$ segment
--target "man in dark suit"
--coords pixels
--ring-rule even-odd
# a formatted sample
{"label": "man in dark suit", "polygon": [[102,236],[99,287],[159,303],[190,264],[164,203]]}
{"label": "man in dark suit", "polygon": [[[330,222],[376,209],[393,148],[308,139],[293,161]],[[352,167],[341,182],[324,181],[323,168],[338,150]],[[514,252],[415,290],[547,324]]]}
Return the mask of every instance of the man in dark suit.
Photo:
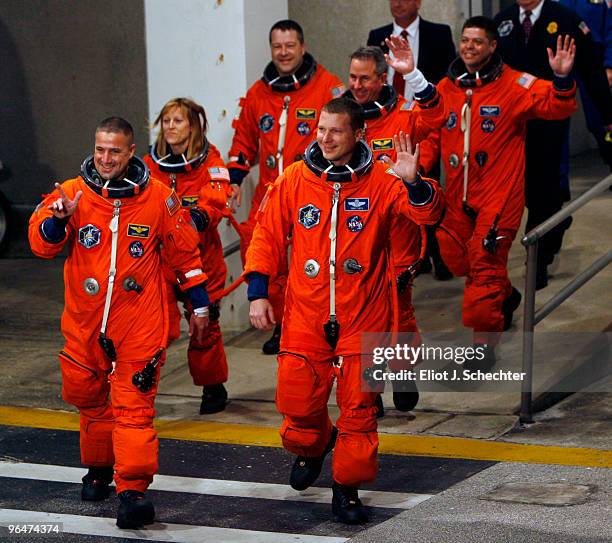
{"label": "man in dark suit", "polygon": [[[576,14],[559,3],[548,0],[517,0],[516,4],[500,12],[495,18],[499,37],[497,50],[508,65],[517,70],[527,72],[541,79],[552,80],[554,75],[549,65],[547,49],[555,50],[557,36],[569,34],[576,42],[575,69],[591,96],[607,127],[612,124],[612,102],[607,80],[599,64],[593,61],[597,56],[589,27]],[[563,200],[560,182],[560,165],[563,145],[569,126],[569,119],[557,121],[533,120],[528,122],[526,145],[526,205],[528,209],[527,231],[533,228],[561,209]],[[562,244],[563,233],[571,223],[571,217],[542,238],[539,244],[536,289],[543,288],[548,284],[547,266],[552,263]]]}
{"label": "man in dark suit", "polygon": [[[421,18],[418,13],[421,5],[421,0],[390,0],[390,9],[394,22],[385,26],[371,30],[368,37],[367,46],[380,46],[384,53],[388,53],[388,48],[384,40],[392,35],[402,35],[402,31],[406,33],[403,37],[408,40],[416,60],[418,69],[422,72],[427,80],[435,84],[445,76],[449,65],[456,57],[456,53],[449,25],[432,23]],[[394,70],[389,67],[387,83],[394,84]],[[402,80],[402,87],[396,90],[399,94],[408,98]]]}
{"label": "man in dark suit", "polygon": [[[371,30],[368,37],[367,46],[379,46],[385,54],[389,52],[385,40],[392,35],[400,36],[408,41],[416,62],[417,67],[431,83],[436,84],[445,76],[449,65],[457,57],[450,28],[448,25],[432,23],[421,18],[418,13],[421,6],[421,0],[390,0],[389,5],[394,22],[385,26]],[[421,266],[420,273],[429,273],[432,268],[430,257],[433,262],[435,277],[440,280],[451,279],[452,275],[440,257],[436,239],[431,228],[427,226],[427,254]],[[388,67],[386,83],[394,87],[398,95],[403,96],[409,101],[413,99],[412,92],[403,79],[401,74],[396,74],[392,67]],[[440,174],[440,168],[438,162],[427,175],[439,180]]]}

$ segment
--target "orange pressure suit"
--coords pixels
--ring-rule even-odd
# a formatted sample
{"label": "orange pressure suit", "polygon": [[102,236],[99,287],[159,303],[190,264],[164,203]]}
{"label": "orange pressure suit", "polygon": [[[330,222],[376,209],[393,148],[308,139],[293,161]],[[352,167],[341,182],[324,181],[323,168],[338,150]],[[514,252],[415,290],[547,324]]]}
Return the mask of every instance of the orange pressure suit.
{"label": "orange pressure suit", "polygon": [[[524,153],[526,121],[533,118],[560,119],[567,117],[576,110],[575,85],[570,78],[556,79],[554,84],[514,70],[503,64],[499,56],[494,54],[491,61],[476,78],[467,74],[463,62],[458,58],[450,67],[450,76],[439,82],[438,87],[450,111],[446,125],[430,139],[440,150],[446,173],[445,199],[447,203],[445,215],[437,234],[443,259],[454,275],[466,277],[463,304],[463,325],[474,329],[474,343],[494,344],[504,327],[503,302],[510,297],[511,287],[507,272],[508,252],[520,223],[524,207]],[[469,158],[463,162],[464,150]]]}
{"label": "orange pressure suit", "polygon": [[[377,100],[363,104],[365,123],[365,140],[369,146],[375,160],[381,160],[384,155],[395,161],[396,155],[393,136],[402,131],[409,136],[413,145],[424,141],[420,146],[420,169],[426,173],[436,162],[435,150],[425,139],[430,132],[441,127],[448,114],[438,93],[434,93],[427,100],[409,102],[403,97],[398,95],[392,86],[384,85]],[[414,345],[421,343],[412,300],[412,274],[416,271],[415,266],[419,260],[426,239],[425,235],[416,224],[401,217],[395,217],[391,237],[391,254],[393,265],[393,280],[398,285],[398,312],[395,330],[406,333],[414,333]],[[350,89],[344,95],[353,98]]]}
{"label": "orange pressure suit", "polygon": [[[280,77],[272,62],[268,64],[261,79],[256,82],[240,100],[238,114],[232,125],[235,131],[229,154],[228,168],[232,182],[240,182],[253,165],[259,162],[259,181],[256,187],[248,218],[241,226],[241,250],[243,261],[255,226],[258,208],[269,184],[273,182],[284,169],[294,162],[302,159],[306,148],[315,137],[321,107],[332,99],[341,95],[345,89],[341,80],[315,61],[311,55],[306,52],[301,66],[294,75]],[[277,324],[282,322],[287,263],[282,262],[278,272],[270,280],[270,301],[273,306]],[[284,145],[282,141],[280,132],[284,132]],[[285,123],[284,130],[280,128]]]}
{"label": "orange pressure suit", "polygon": [[[360,141],[351,161],[352,173],[342,165],[324,173],[326,165],[316,141],[307,150],[305,161],[292,164],[275,182],[264,202],[247,256],[245,274],[273,276],[283,258],[287,236],[292,235],[292,248],[280,349],[276,401],[277,408],[284,418],[280,431],[284,447],[294,454],[311,457],[321,455],[330,439],[332,427],[326,408],[333,382],[337,378],[337,402],[340,408],[340,416],[337,422],[338,434],[333,456],[333,474],[335,482],[354,487],[374,479],[377,471],[376,392],[362,391],[361,374],[362,332],[388,332],[392,323],[391,296],[388,266],[388,247],[393,216],[402,215],[418,223],[436,223],[441,212],[441,197],[434,183],[428,184],[432,198],[419,207],[410,205],[405,185],[380,163],[372,160],[371,151]],[[327,337],[323,327],[331,320],[332,304],[339,331],[334,347]],[[335,274],[331,274],[331,262],[335,262]]]}
{"label": "orange pressure suit", "polygon": [[[228,368],[226,355],[223,346],[218,310],[221,293],[225,286],[227,270],[223,254],[223,248],[217,227],[222,218],[227,214],[227,199],[229,195],[229,175],[219,152],[215,146],[206,142],[203,152],[197,157],[187,162],[175,162],[166,157],[157,157],[152,147],[152,154],[146,156],[144,160],[151,170],[152,176],[174,189],[179,197],[182,207],[187,211],[196,206],[204,211],[208,222],[203,231],[199,232],[199,244],[201,255],[201,266],[208,278],[207,289],[211,302],[211,311],[209,324],[202,339],[198,340],[195,335],[190,338],[188,350],[189,370],[195,385],[202,386],[213,385],[226,382],[228,378]],[[180,337],[180,312],[177,305],[176,284],[171,268],[166,263],[164,270],[167,280],[167,288],[169,312],[169,343]],[[191,314],[189,309],[186,316]]]}
{"label": "orange pressure suit", "polygon": [[[65,237],[58,243],[50,243],[42,233],[43,222],[53,215],[47,207],[60,196],[57,190],[46,196],[30,218],[29,238],[32,251],[41,258],[50,259],[60,253],[67,243],[68,253],[64,267],[65,303],[61,326],[66,343],[59,356],[62,375],[62,395],[65,401],[79,408],[81,461],[86,466],[114,466],[117,493],[127,490],[145,491],[158,468],[158,440],[153,424],[156,383],[145,393],[132,384],[133,373],[141,370],[166,345],[168,326],[165,286],[161,263],[162,242],[165,257],[176,272],[182,290],[202,284],[207,278],[200,268],[195,231],[180,212],[180,203],[175,193],[156,180],[148,180],[148,170],[140,159],[132,158],[129,172],[146,177],[132,196],[108,198],[96,193],[84,179],[91,172],[92,158],[83,163],[83,176],[68,180],[61,186],[71,200],[80,189],[83,193],[76,210],[67,223]],[[113,341],[117,357],[113,364],[98,343],[111,274],[114,236],[116,245],[116,268],[105,335]],[[117,225],[116,236],[111,231],[114,216]]]}

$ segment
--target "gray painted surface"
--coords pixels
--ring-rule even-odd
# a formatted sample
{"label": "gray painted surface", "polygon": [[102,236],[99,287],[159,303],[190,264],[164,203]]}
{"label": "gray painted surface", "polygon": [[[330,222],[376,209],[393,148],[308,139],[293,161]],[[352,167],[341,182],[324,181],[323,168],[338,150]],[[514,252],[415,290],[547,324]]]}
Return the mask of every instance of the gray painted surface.
{"label": "gray painted surface", "polygon": [[[147,105],[145,45],[142,0],[108,0],[102,3],[91,0],[0,0],[0,65],[2,69],[2,83],[0,87],[0,159],[10,171],[0,183],[0,188],[14,207],[16,222],[12,238],[23,238],[23,220],[29,213],[30,208],[39,201],[41,193],[48,192],[54,180],[61,180],[77,175],[81,161],[93,148],[93,128],[104,117],[115,115],[123,116],[133,123],[140,152],[145,149]],[[13,243],[12,254],[22,250]]]}

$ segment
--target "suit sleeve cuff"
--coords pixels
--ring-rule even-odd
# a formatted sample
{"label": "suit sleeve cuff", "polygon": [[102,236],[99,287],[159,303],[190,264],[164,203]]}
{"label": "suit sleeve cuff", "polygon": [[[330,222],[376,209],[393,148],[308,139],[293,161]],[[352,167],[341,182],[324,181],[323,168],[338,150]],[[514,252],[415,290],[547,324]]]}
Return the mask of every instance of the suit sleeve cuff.
{"label": "suit sleeve cuff", "polygon": [[268,298],[268,290],[269,276],[257,272],[249,272],[246,277],[248,281],[247,296],[249,301],[253,301],[259,299]]}
{"label": "suit sleeve cuff", "polygon": [[40,232],[43,239],[49,243],[56,244],[64,240],[66,233],[66,226],[69,220],[69,218],[62,219],[52,216],[43,221],[40,226]]}
{"label": "suit sleeve cuff", "polygon": [[199,308],[206,307],[210,306],[210,300],[206,288],[204,284],[200,284],[193,287],[190,287],[187,291],[191,304],[194,309]]}
{"label": "suit sleeve cuff", "polygon": [[428,204],[432,201],[434,194],[434,190],[431,184],[421,178],[420,174],[417,174],[415,181],[411,183],[409,183],[403,180],[408,192],[408,198],[410,203],[415,206],[424,206]]}
{"label": "suit sleeve cuff", "polygon": [[565,76],[565,77],[555,74],[553,80],[553,85],[556,90],[563,91],[568,91],[572,89],[574,84],[574,81],[571,75]]}

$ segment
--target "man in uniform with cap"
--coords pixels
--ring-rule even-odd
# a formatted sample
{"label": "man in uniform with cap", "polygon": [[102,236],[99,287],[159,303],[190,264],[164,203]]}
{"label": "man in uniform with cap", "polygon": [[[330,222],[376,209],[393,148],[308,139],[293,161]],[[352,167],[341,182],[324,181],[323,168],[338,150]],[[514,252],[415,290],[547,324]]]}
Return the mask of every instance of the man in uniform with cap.
{"label": "man in uniform with cap", "polygon": [[108,497],[113,474],[119,501],[117,524],[120,528],[134,529],[155,521],[154,506],[144,495],[158,468],[158,439],[153,427],[154,403],[168,330],[165,284],[161,263],[162,253],[174,271],[179,287],[188,294],[194,309],[190,324],[190,335],[201,336],[207,326],[209,302],[197,246],[197,233],[181,212],[181,203],[174,191],[150,177],[145,163],[134,155],[133,128],[123,119],[111,116],[96,127],[94,153],[82,163],[80,176],[55,185],[55,190],[44,197],[30,219],[29,238],[32,251],[41,258],[50,259],[69,248],[64,268],[65,306],[62,318],[62,330],[66,343],[59,356],[62,376],[62,397],[79,410],[81,462],[90,469],[83,479],[82,500],[99,501]]}
{"label": "man in uniform with cap", "polygon": [[[259,181],[256,187],[248,219],[242,224],[241,249],[244,258],[256,221],[257,210],[269,184],[293,162],[301,160],[307,146],[314,139],[317,121],[322,106],[331,99],[341,95],[345,89],[340,79],[330,73],[307,52],[302,28],[296,21],[282,19],[271,27],[269,38],[272,59],[264,71],[263,77],[254,84],[240,101],[239,113],[233,124],[235,132],[229,154],[228,166],[232,188],[237,193],[244,178],[255,163],[259,161]],[[274,307],[276,324],[273,335],[262,347],[265,354],[277,354],[279,347],[286,280],[287,264],[282,262],[278,274],[270,280],[270,299]]]}

